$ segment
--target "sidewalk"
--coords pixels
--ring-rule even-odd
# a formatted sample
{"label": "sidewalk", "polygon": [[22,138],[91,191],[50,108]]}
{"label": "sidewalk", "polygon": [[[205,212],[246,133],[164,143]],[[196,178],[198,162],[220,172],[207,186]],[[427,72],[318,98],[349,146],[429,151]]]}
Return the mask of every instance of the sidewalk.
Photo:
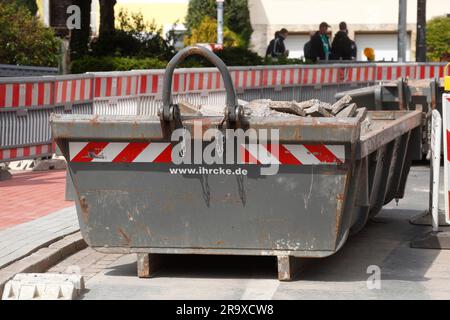
{"label": "sidewalk", "polygon": [[13,173],[12,179],[5,181],[0,181],[0,230],[39,218],[61,209],[73,206],[75,204],[70,201],[65,201],[65,170],[37,172],[30,171],[17,173]]}
{"label": "sidewalk", "polygon": [[60,239],[79,230],[79,226],[75,208],[76,207],[72,206],[47,215],[44,217],[6,229],[0,231],[0,269]]}
{"label": "sidewalk", "polygon": [[77,232],[79,228],[74,202],[65,200],[65,190],[66,170],[38,172],[29,171],[13,173],[12,179],[5,181],[0,181],[0,269],[72,233]]}

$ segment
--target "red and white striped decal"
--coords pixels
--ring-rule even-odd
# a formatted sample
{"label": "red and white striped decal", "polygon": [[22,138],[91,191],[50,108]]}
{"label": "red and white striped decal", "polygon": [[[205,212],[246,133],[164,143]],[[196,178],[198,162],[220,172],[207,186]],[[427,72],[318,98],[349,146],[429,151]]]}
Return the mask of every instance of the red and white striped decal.
{"label": "red and white striped decal", "polygon": [[35,82],[13,83],[0,83],[0,108],[32,107],[37,106],[45,106],[53,104],[53,84],[51,80],[47,82]]}
{"label": "red and white striped decal", "polygon": [[[127,163],[172,163],[172,144],[159,142],[69,142],[70,162],[92,162]],[[242,163],[247,164],[263,164],[298,165],[340,164],[345,162],[345,147],[342,145],[289,145],[285,144],[281,145],[271,144],[267,145],[257,144],[241,145]]]}
{"label": "red and white striped decal", "polygon": [[446,195],[445,198],[445,210],[446,222],[450,224],[450,93],[444,93],[442,98],[443,104],[443,126],[444,148],[444,183]]}
{"label": "red and white striped decal", "polygon": [[71,80],[59,80],[55,81],[55,104],[58,105],[62,104],[69,103],[92,100],[93,86],[93,79],[73,79]]}
{"label": "red and white striped decal", "polygon": [[241,146],[242,162],[248,164],[261,164],[265,165],[269,164],[290,165],[310,165],[333,164],[341,164],[345,162],[345,147],[342,145],[329,145],[317,144],[313,145],[305,144],[249,144]]}
{"label": "red and white striped decal", "polygon": [[171,143],[147,142],[125,142],[121,143],[117,142],[112,143],[106,142],[70,142],[69,144],[70,162],[103,162],[126,163],[171,163],[172,159],[171,155],[172,149]]}
{"label": "red and white striped decal", "polygon": [[136,74],[132,75],[114,76],[96,77],[94,81],[94,87],[95,89],[94,96],[96,98],[113,97],[117,97],[136,96],[139,92],[139,83],[140,77]]}
{"label": "red and white striped decal", "polygon": [[52,144],[46,144],[42,145],[30,146],[14,148],[6,149],[0,149],[0,162],[5,161],[12,161],[20,159],[37,157],[43,155],[52,154],[55,150],[55,146]]}

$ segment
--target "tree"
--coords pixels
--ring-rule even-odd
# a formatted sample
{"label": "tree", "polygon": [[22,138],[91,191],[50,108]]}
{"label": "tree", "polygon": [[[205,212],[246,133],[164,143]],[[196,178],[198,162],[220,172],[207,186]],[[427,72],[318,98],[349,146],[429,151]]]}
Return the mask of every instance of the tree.
{"label": "tree", "polygon": [[115,0],[99,0],[100,6],[100,31],[99,29],[100,36],[107,34],[113,33],[115,29],[115,18],[114,7],[117,1]]}
{"label": "tree", "polygon": [[44,66],[58,66],[60,48],[60,41],[55,35],[53,30],[44,26],[43,23],[26,8],[12,1],[0,1],[0,44],[0,59],[1,63],[10,64]]}
{"label": "tree", "polygon": [[[253,30],[250,21],[250,16],[248,8],[248,0],[225,0],[224,19],[224,23],[229,29],[240,36],[243,41],[244,46],[248,46]],[[217,13],[216,0],[190,0],[188,8],[188,12],[185,20],[185,24],[187,29],[188,35],[191,35],[193,29],[195,29],[202,21],[205,16],[208,16],[212,18],[217,18]]]}
{"label": "tree", "polygon": [[38,10],[37,3],[36,5],[36,0],[16,0],[16,3],[22,6],[23,6],[27,7],[30,11],[32,15],[36,15]]}
{"label": "tree", "polygon": [[88,46],[90,34],[91,29],[90,28],[91,4],[92,0],[73,0],[73,4],[79,6],[81,11],[81,29],[75,29],[71,30],[70,37],[70,59],[73,60],[82,57],[88,53]]}
{"label": "tree", "polygon": [[[215,43],[217,39],[217,20],[208,16],[205,16],[201,23],[196,27],[192,31],[190,36],[186,36],[185,41],[185,45],[192,45],[198,43]],[[224,45],[227,47],[242,47],[243,43],[242,39],[235,33],[224,26]]]}
{"label": "tree", "polygon": [[448,61],[450,54],[450,17],[443,16],[434,18],[427,22],[427,36],[426,40],[427,44],[427,59],[430,61]]}

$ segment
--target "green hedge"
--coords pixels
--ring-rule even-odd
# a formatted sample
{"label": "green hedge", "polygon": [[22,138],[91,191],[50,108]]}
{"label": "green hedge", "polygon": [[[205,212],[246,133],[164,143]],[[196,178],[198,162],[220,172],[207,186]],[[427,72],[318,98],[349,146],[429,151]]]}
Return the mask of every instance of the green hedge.
{"label": "green hedge", "polygon": [[[167,61],[156,58],[138,58],[118,57],[106,56],[102,57],[88,56],[83,57],[83,58],[73,61],[71,67],[72,73],[80,73],[100,71],[123,71],[145,69],[163,69],[167,66]],[[289,59],[283,58],[276,61],[269,59],[265,60],[252,51],[241,48],[227,48],[216,53],[228,66],[243,66],[274,65],[301,64],[305,63],[299,59]],[[190,56],[178,67],[182,68],[211,67],[213,66],[201,57],[195,56]]]}
{"label": "green hedge", "polygon": [[82,58],[74,61],[73,61],[71,65],[71,71],[76,74],[88,72],[111,71],[125,71],[141,69],[164,69],[168,63],[166,61],[162,61],[155,58],[134,58],[112,57],[98,57],[86,56]]}

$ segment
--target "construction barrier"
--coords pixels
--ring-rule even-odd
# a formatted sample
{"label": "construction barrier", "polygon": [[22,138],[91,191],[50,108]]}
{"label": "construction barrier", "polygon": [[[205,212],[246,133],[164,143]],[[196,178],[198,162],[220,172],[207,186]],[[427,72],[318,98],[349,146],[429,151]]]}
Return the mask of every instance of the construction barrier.
{"label": "construction barrier", "polygon": [[444,175],[445,197],[444,195],[445,201],[445,209],[446,223],[450,224],[450,189],[449,190],[450,185],[449,181],[450,175],[449,171],[450,159],[450,144],[449,146],[450,140],[450,93],[445,93],[443,96],[443,103],[444,135],[443,134],[444,140]]}
{"label": "construction barrier", "polygon": [[[51,113],[95,114],[104,115],[156,115],[162,103],[162,85],[164,70],[142,70],[123,72],[99,72],[66,76],[48,76],[29,78],[4,78],[0,80],[0,162],[5,162],[51,155],[55,151],[48,122],[48,118]],[[375,63],[369,64],[356,63],[350,64],[231,67],[229,69],[236,89],[237,97],[244,100],[264,99],[281,100],[307,100],[313,98],[332,102],[336,93],[372,85],[380,81],[396,80],[400,77],[419,79],[443,77],[445,64],[441,63]],[[217,105],[225,103],[224,85],[219,73],[215,68],[178,69],[174,75],[172,90],[175,102],[186,100],[198,105],[203,104]]]}

